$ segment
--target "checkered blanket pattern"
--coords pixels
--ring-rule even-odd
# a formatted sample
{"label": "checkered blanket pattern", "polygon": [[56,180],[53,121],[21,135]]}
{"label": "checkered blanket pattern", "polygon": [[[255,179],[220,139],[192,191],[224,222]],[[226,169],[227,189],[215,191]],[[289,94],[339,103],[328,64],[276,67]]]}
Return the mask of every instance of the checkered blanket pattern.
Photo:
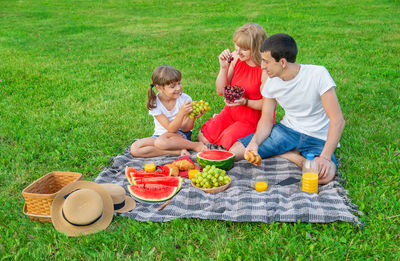
{"label": "checkered blanket pattern", "polygon": [[[276,185],[281,181],[290,177],[301,179],[301,172],[294,164],[280,157],[273,157],[268,159],[263,159],[261,167],[256,167],[244,160],[235,163],[234,167],[226,173],[232,177],[232,182],[228,189],[222,192],[214,194],[208,194],[193,187],[188,179],[184,179],[181,190],[172,198],[170,203],[162,210],[158,210],[164,202],[152,203],[137,202],[137,206],[134,210],[120,215],[140,221],[166,222],[176,218],[192,218],[226,220],[241,222],[296,222],[327,223],[337,221],[352,222],[357,225],[361,224],[357,216],[362,215],[356,205],[352,204],[338,177],[327,185],[319,186],[319,194],[311,194],[302,192],[299,183],[284,186]],[[129,184],[125,176],[124,171],[126,166],[142,169],[144,161],[150,159],[137,158],[132,157],[127,150],[124,154],[113,158],[112,164],[101,172],[95,180],[96,183],[114,183],[125,187]],[[264,175],[268,177],[268,190],[261,193],[255,191],[251,184],[253,179],[259,175]],[[180,157],[164,156],[152,158],[151,160],[158,165],[169,163]],[[193,153],[190,157],[196,163],[196,157]]]}

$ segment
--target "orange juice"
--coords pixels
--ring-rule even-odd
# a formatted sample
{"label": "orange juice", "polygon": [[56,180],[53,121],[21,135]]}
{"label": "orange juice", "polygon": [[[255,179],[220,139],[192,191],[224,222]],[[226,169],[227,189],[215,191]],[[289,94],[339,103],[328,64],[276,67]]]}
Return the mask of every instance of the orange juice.
{"label": "orange juice", "polygon": [[307,173],[303,173],[302,180],[302,191],[304,191],[310,193],[318,193],[318,174],[311,172],[305,172]]}
{"label": "orange juice", "polygon": [[266,181],[259,181],[255,183],[255,190],[258,192],[262,192],[268,189],[268,185]]}
{"label": "orange juice", "polygon": [[156,169],[156,165],[153,163],[149,163],[144,165],[144,170],[147,172],[154,172]]}

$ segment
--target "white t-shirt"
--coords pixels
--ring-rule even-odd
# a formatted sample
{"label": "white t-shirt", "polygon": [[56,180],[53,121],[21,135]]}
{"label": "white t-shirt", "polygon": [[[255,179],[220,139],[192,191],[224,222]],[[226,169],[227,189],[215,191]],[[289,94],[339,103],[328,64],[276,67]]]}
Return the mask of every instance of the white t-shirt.
{"label": "white t-shirt", "polygon": [[179,110],[184,103],[188,102],[192,102],[192,100],[190,96],[184,93],[182,93],[180,97],[176,100],[176,103],[173,109],[170,111],[167,110],[160,100],[157,93],[156,102],[156,108],[152,109],[148,113],[154,117],[154,121],[155,127],[153,136],[154,135],[161,135],[167,132],[167,131],[161,124],[154,116],[158,115],[163,114],[167,117],[170,122],[174,120]]}
{"label": "white t-shirt", "polygon": [[293,80],[285,81],[278,77],[268,78],[262,91],[262,95],[267,98],[274,98],[280,105],[284,109],[285,113],[284,117],[280,123],[298,132],[326,141],[329,127],[330,121],[326,114],[321,101],[321,96],[327,91],[336,85],[326,68],[324,66],[312,65],[301,65],[300,71]]}

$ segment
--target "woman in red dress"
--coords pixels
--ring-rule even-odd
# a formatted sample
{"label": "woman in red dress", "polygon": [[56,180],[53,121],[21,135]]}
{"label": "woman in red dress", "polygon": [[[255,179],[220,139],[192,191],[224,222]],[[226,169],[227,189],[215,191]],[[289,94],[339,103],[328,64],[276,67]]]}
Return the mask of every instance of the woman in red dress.
{"label": "woman in red dress", "polygon": [[223,147],[228,150],[238,139],[255,132],[258,121],[261,115],[262,100],[261,89],[267,77],[266,73],[261,70],[261,59],[260,48],[262,43],[267,37],[263,28],[259,25],[252,23],[248,23],[237,29],[234,34],[233,39],[235,46],[235,50],[232,54],[229,49],[224,50],[219,56],[220,70],[216,80],[216,90],[218,95],[223,95],[225,85],[238,86],[244,89],[242,98],[235,100],[232,104],[225,100],[226,105],[221,112],[208,120],[202,127],[198,136],[199,140],[206,144],[215,144]]}

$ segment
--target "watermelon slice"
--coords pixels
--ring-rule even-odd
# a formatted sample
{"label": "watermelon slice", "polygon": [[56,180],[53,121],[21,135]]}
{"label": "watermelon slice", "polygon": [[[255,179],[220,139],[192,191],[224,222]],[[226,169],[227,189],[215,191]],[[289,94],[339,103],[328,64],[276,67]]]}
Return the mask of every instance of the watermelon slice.
{"label": "watermelon slice", "polygon": [[204,168],[205,166],[210,165],[214,165],[218,168],[220,169],[229,170],[233,167],[235,160],[235,154],[231,152],[227,151],[217,150],[206,150],[208,151],[199,152],[197,155],[197,161],[200,166]]}
{"label": "watermelon slice", "polygon": [[130,184],[133,184],[133,182],[132,178],[137,177],[161,177],[170,176],[170,170],[168,167],[164,166],[157,166],[157,170],[154,172],[147,172],[143,170],[136,170],[135,168],[126,166],[125,171],[126,178],[127,178]]}
{"label": "watermelon slice", "polygon": [[151,202],[158,202],[167,200],[174,196],[180,189],[182,184],[182,181],[177,187],[158,184],[148,184],[132,185],[128,185],[127,187],[132,196],[137,199],[142,201]]}
{"label": "watermelon slice", "polygon": [[165,177],[136,177],[132,178],[132,181],[134,185],[147,184],[157,184],[169,186],[177,187],[181,185],[182,181],[183,180],[179,177],[167,176]]}

